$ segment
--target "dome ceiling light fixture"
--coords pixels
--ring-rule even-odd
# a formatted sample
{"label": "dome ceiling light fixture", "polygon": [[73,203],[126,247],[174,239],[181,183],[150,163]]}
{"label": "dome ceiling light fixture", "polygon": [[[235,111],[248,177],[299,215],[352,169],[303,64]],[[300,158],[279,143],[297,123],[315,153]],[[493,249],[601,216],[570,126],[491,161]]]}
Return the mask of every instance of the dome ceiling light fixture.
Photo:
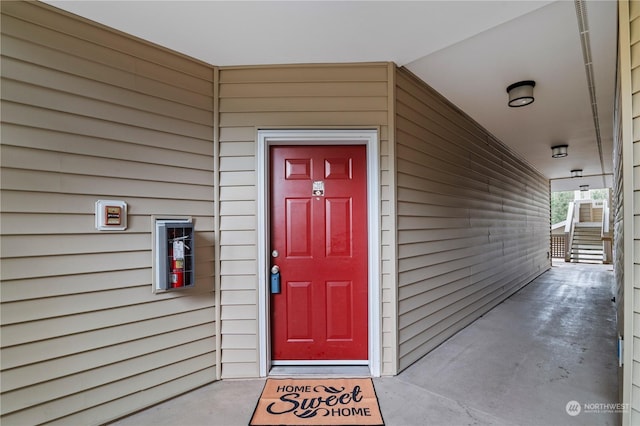
{"label": "dome ceiling light fixture", "polygon": [[578,186],[580,187],[580,191],[585,191],[589,190],[589,185],[587,184],[583,185]]}
{"label": "dome ceiling light fixture", "polygon": [[555,158],[562,158],[567,156],[568,155],[567,148],[568,150],[568,145],[557,145],[552,147],[551,146],[552,152],[552,157]]}
{"label": "dome ceiling light fixture", "polygon": [[571,170],[571,177],[573,178],[577,178],[582,177],[583,170],[581,169],[575,169]]}
{"label": "dome ceiling light fixture", "polygon": [[518,82],[512,84],[507,87],[507,92],[509,96],[508,107],[520,107],[528,105],[534,102],[533,89],[535,86],[535,82],[531,80],[527,80]]}

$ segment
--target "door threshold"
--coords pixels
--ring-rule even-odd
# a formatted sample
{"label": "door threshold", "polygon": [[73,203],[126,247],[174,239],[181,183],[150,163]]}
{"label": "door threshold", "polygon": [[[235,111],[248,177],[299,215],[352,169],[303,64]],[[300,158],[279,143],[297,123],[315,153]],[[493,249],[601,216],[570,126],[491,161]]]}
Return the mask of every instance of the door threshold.
{"label": "door threshold", "polygon": [[290,365],[276,365],[278,366],[273,366],[269,372],[270,377],[284,376],[309,377],[372,377],[369,367],[365,365],[323,365],[319,366],[307,365],[298,365],[294,366]]}

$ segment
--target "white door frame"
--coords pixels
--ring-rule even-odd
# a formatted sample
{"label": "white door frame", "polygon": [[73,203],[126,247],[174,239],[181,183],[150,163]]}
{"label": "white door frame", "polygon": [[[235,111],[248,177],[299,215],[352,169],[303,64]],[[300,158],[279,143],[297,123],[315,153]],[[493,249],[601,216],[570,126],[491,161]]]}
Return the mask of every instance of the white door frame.
{"label": "white door frame", "polygon": [[271,363],[270,314],[269,270],[271,260],[269,243],[270,239],[269,194],[269,145],[365,145],[367,153],[367,200],[368,222],[368,331],[368,365],[372,376],[379,377],[381,373],[381,320],[380,243],[380,204],[378,131],[374,129],[370,130],[280,130],[258,130],[256,152],[257,165],[258,237],[258,324],[259,346],[259,373],[262,378],[267,376]]}

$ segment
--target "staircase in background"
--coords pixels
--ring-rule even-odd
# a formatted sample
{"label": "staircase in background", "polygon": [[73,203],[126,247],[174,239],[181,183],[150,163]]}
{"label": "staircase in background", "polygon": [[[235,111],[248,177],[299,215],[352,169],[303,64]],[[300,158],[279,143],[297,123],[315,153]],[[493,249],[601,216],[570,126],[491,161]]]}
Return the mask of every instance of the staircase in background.
{"label": "staircase in background", "polygon": [[552,227],[552,245],[551,250],[554,257],[559,257],[560,251],[564,252],[564,262],[585,263],[600,263],[611,264],[613,257],[613,239],[611,218],[607,200],[578,199],[568,204],[566,220]]}
{"label": "staircase in background", "polygon": [[603,207],[595,207],[588,203],[580,203],[579,206],[579,215],[578,222],[580,223],[587,222],[585,223],[592,222],[598,222],[598,223],[602,222],[603,214]]}
{"label": "staircase in background", "polygon": [[602,236],[602,227],[601,223],[595,222],[584,222],[580,223],[576,223],[574,227],[573,236],[570,252],[570,261],[576,263],[603,263],[603,256],[604,254]]}

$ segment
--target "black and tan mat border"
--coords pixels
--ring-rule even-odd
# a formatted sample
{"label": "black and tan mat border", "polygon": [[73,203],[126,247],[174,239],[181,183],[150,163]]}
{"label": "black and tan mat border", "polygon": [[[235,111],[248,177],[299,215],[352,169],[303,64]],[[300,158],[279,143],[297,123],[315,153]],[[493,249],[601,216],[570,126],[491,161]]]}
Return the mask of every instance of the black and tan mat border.
{"label": "black and tan mat border", "polygon": [[372,378],[268,378],[266,382],[249,424],[251,426],[290,425],[366,425],[379,426],[384,424]]}

